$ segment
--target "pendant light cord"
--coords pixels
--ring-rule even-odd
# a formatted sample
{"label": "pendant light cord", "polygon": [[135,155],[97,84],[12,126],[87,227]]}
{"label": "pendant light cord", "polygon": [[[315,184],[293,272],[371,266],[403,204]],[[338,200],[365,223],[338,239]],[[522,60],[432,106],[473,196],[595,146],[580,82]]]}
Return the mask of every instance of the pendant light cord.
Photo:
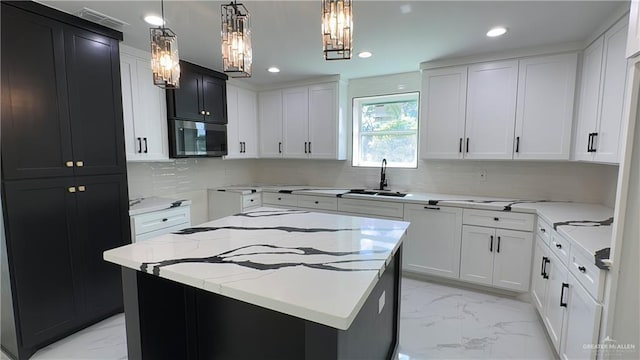
{"label": "pendant light cord", "polygon": [[165,26],[164,9],[163,0],[161,0],[161,10],[162,22],[161,27],[163,30]]}

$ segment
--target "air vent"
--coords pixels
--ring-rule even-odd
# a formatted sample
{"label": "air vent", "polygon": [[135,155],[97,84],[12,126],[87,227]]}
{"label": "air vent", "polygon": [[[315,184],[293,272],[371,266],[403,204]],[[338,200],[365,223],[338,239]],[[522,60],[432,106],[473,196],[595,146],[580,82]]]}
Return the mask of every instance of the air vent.
{"label": "air vent", "polygon": [[84,8],[76,12],[75,15],[82,18],[99,24],[113,29],[120,30],[125,26],[131,25],[123,21],[99,12],[90,8],[84,7]]}

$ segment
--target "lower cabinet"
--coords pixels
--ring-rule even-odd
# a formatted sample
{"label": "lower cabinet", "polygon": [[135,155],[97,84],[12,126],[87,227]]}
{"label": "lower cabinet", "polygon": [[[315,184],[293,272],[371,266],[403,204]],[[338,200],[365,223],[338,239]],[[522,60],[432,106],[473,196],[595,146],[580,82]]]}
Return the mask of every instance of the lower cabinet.
{"label": "lower cabinet", "polygon": [[545,270],[548,277],[546,296],[544,302],[542,317],[550,338],[557,352],[559,352],[562,338],[562,329],[565,318],[566,310],[566,302],[565,293],[567,285],[567,280],[568,272],[555,254],[551,253],[549,257],[549,261],[546,266]]}
{"label": "lower cabinet", "polygon": [[528,232],[464,225],[462,231],[461,259],[460,270],[460,279],[486,285],[517,291],[527,291],[529,287],[532,233]]}
{"label": "lower cabinet", "polygon": [[548,279],[549,277],[546,269],[550,261],[548,249],[543,239],[538,235],[535,243],[533,259],[533,264],[531,284],[531,300],[540,314],[543,314],[544,303],[547,290]]}
{"label": "lower cabinet", "polygon": [[411,205],[407,204],[404,207],[404,220],[411,222],[404,245],[403,269],[413,272],[440,276],[457,279],[459,275],[462,220],[462,208],[456,208],[437,206]]}
{"label": "lower cabinet", "polygon": [[17,333],[21,357],[27,358],[35,350],[93,322],[122,310],[122,288],[119,268],[102,260],[103,251],[130,243],[130,236],[127,211],[128,203],[126,175],[108,175],[103,176],[86,176],[3,182],[3,196],[8,258]]}
{"label": "lower cabinet", "polygon": [[602,305],[595,301],[583,287],[578,282],[572,274],[568,276],[568,287],[565,295],[567,304],[565,316],[566,320],[563,328],[563,332],[560,353],[561,358],[565,360],[572,359],[596,359],[596,350],[583,346],[598,343],[599,328],[602,309]]}
{"label": "lower cabinet", "polygon": [[181,230],[191,226],[190,209],[190,205],[183,205],[178,207],[173,207],[166,209],[135,215],[130,218],[133,242],[138,242],[154,238],[158,236]]}

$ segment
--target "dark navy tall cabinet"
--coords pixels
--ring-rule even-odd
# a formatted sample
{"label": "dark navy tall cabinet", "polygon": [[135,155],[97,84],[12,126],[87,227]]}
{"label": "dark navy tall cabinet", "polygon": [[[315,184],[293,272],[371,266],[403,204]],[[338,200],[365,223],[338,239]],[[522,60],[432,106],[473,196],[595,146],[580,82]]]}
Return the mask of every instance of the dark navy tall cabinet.
{"label": "dark navy tall cabinet", "polygon": [[119,267],[103,261],[101,252],[130,242],[126,169],[120,81],[119,44],[121,33],[32,2],[3,2],[1,12],[2,119],[1,126],[3,240],[2,245],[2,349],[17,358],[25,359],[44,346],[122,310],[122,287]]}

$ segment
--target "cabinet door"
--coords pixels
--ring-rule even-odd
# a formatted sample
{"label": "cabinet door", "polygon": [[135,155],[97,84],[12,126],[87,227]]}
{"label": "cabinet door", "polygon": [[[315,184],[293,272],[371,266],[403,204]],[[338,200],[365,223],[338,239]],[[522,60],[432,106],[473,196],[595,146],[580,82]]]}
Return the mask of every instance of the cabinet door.
{"label": "cabinet door", "polygon": [[577,53],[530,58],[519,61],[519,73],[516,117],[515,146],[514,158],[519,159],[554,160],[568,160],[570,156],[570,151],[577,63]]}
{"label": "cabinet door", "polygon": [[602,305],[596,302],[571,274],[568,279],[569,287],[566,291],[565,297],[568,304],[566,315],[567,320],[563,329],[562,342],[560,354],[561,358],[565,360],[574,359],[596,359],[597,351],[594,349],[585,349],[584,344],[597,344],[600,327]]}
{"label": "cabinet door", "polygon": [[239,88],[229,84],[226,88],[227,94],[227,117],[228,115],[227,133],[228,151],[227,158],[242,158],[242,146],[240,143],[240,128],[238,96]]}
{"label": "cabinet door", "polygon": [[170,117],[184,120],[199,121],[204,121],[204,104],[202,103],[201,94],[203,90],[202,76],[194,72],[186,71],[186,67],[181,65],[182,71],[180,75],[180,85],[179,89],[166,91]]}
{"label": "cabinet door", "polygon": [[619,163],[619,152],[622,127],[624,96],[626,87],[627,61],[625,55],[627,28],[626,18],[615,25],[604,36],[604,60],[602,68],[603,74],[602,80],[601,103],[597,133],[594,146],[595,150],[594,160],[604,162]]}
{"label": "cabinet door", "polygon": [[543,320],[546,326],[548,334],[557,352],[559,353],[564,319],[566,307],[560,305],[562,300],[563,305],[566,301],[566,284],[568,276],[568,271],[554,254],[550,254],[550,261],[547,265],[547,274],[549,275],[547,293],[544,309]]}
{"label": "cabinet door", "polygon": [[406,270],[457,279],[459,276],[462,221],[462,209],[432,206],[404,205],[404,220],[412,223],[407,232],[407,238],[404,244],[404,254],[403,265]]}
{"label": "cabinet door", "polygon": [[69,102],[74,160],[76,164],[74,171],[74,175],[87,175],[124,173],[126,169],[124,139],[118,41],[104,36],[69,26],[65,26],[66,67],[68,80]]}
{"label": "cabinet door", "polygon": [[74,281],[76,272],[70,239],[76,225],[73,214],[75,194],[68,192],[67,188],[73,185],[73,178],[57,178],[42,180],[25,180],[17,182],[4,182],[5,221],[9,266],[12,277],[14,305],[17,311],[20,325],[18,329],[22,338],[22,346],[26,348],[38,345],[64,333],[78,325],[80,284]]}
{"label": "cabinet door", "polygon": [[122,288],[120,272],[120,267],[103,260],[103,252],[107,250],[131,243],[128,212],[127,178],[123,175],[111,175],[107,176],[76,177],[75,182],[78,190],[75,194],[77,213],[77,226],[74,238],[73,245],[79,255],[75,260],[77,272],[76,276],[82,277],[83,301],[83,320],[87,322],[104,316],[114,312],[122,307]]}
{"label": "cabinet door", "polygon": [[63,29],[61,24],[44,17],[22,11],[2,3],[1,37],[2,119],[1,123],[2,141],[2,167],[4,179],[18,179],[57,176],[71,176],[74,168],[65,166],[67,162],[73,160],[71,142],[65,67],[64,58]]}
{"label": "cabinet door", "polygon": [[166,160],[169,158],[168,151],[167,116],[166,111],[166,99],[165,90],[153,84],[151,64],[149,54],[149,59],[136,58],[138,99],[134,106],[134,120],[136,132],[142,139],[142,143],[141,152],[145,160]]}
{"label": "cabinet door", "polygon": [[421,122],[420,151],[422,159],[455,159],[463,157],[464,146],[467,91],[467,66],[424,71],[422,81],[421,108]]}
{"label": "cabinet door", "polygon": [[493,285],[498,287],[516,291],[521,291],[525,292],[529,290],[531,253],[533,236],[531,232],[515,231],[511,230],[497,229],[494,247],[495,254],[493,268]]}
{"label": "cabinet door", "polygon": [[337,143],[338,139],[338,83],[326,84],[310,86],[308,92],[309,99],[308,118],[309,123],[308,136],[309,143],[308,147],[309,157],[316,159],[337,159],[338,155],[338,147]]}
{"label": "cabinet door", "polygon": [[495,229],[473,226],[464,225],[462,229],[462,235],[460,269],[460,279],[472,282],[488,285],[492,285],[494,250],[495,252]]}
{"label": "cabinet door", "polygon": [[260,139],[259,143],[260,147],[260,157],[282,157],[282,139],[283,121],[282,116],[283,112],[282,105],[282,90],[273,90],[275,91],[261,92],[258,97],[259,99],[259,115]]}
{"label": "cabinet door", "polygon": [[469,67],[468,79],[465,136],[465,152],[467,149],[466,142],[469,142],[468,151],[464,153],[466,158],[477,159],[511,159],[513,154],[517,83],[518,77],[518,61],[493,62],[474,65]]}
{"label": "cabinet door", "polygon": [[547,247],[542,239],[537,235],[534,252],[533,261],[533,266],[531,280],[531,298],[539,313],[542,315],[544,314],[544,306],[548,282],[546,269],[548,260],[548,252]]}
{"label": "cabinet door", "polygon": [[286,158],[306,158],[308,157],[309,121],[309,92],[307,87],[286,89],[282,91],[283,117],[283,156]]}
{"label": "cabinet door", "polygon": [[595,131],[597,124],[599,104],[599,97],[601,78],[603,50],[604,46],[604,38],[600,37],[584,50],[581,79],[580,100],[578,111],[578,123],[576,128],[574,145],[574,160],[588,160],[592,159],[592,153],[588,151],[590,144],[590,134]]}
{"label": "cabinet door", "polygon": [[222,124],[227,124],[226,91],[226,84],[225,80],[215,78],[203,75],[202,80],[203,88],[202,99],[205,112],[204,121],[209,123]]}
{"label": "cabinet door", "polygon": [[243,157],[254,158],[258,156],[257,113],[257,97],[255,92],[249,90],[238,88],[238,113],[239,127],[238,132],[239,136],[238,138],[243,144]]}

